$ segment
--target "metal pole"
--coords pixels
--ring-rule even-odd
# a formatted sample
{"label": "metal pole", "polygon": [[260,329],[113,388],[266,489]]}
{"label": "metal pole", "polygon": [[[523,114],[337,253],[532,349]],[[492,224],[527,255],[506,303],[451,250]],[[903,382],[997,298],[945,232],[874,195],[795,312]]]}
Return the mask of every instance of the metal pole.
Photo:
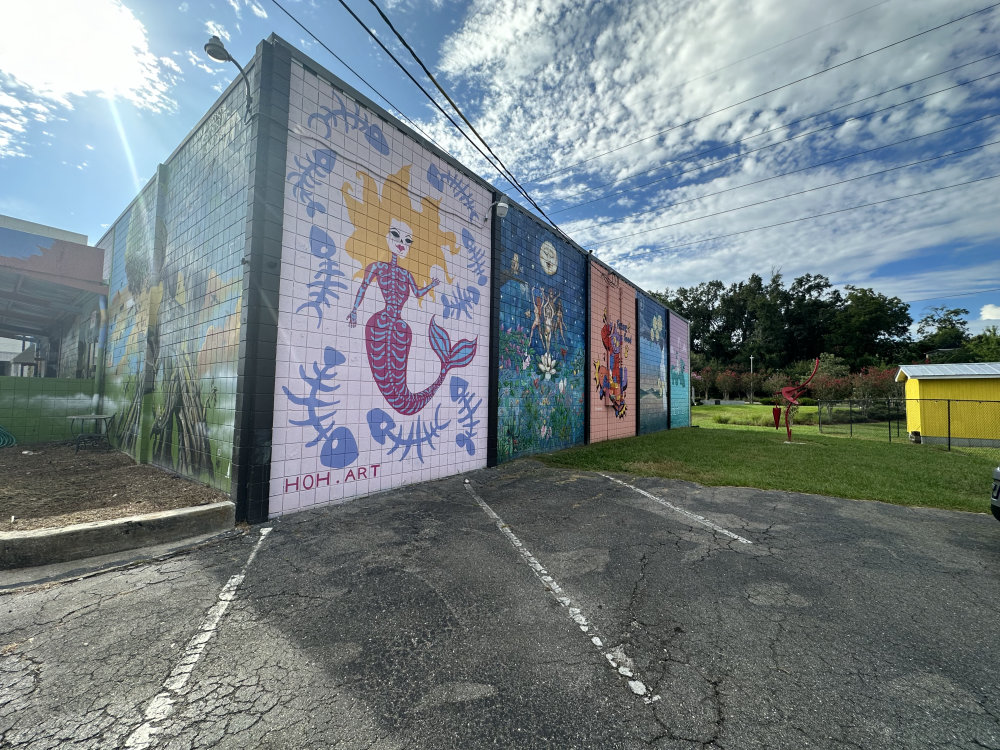
{"label": "metal pole", "polygon": [[850,435],[853,438],[853,401],[848,399],[849,413]]}
{"label": "metal pole", "polygon": [[950,418],[951,410],[951,402],[950,398],[947,402],[947,410],[948,432],[948,451],[952,450],[951,449],[951,416]]}
{"label": "metal pole", "polygon": [[892,415],[890,409],[890,402],[887,398],[887,421],[889,441],[891,444],[892,440]]}

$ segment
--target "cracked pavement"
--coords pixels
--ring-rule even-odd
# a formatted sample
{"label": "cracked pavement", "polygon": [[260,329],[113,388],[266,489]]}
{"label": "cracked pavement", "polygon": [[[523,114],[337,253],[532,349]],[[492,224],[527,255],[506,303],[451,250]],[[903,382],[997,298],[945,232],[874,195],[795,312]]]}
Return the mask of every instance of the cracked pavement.
{"label": "cracked pavement", "polygon": [[[616,477],[753,542],[747,545],[596,474],[550,470],[531,460],[500,466],[275,520],[174,702],[172,712],[155,721],[150,748],[719,748],[1000,748],[1000,526],[992,517],[743,488],[708,488],[681,481]],[[260,536],[257,528],[172,557],[0,594],[0,748],[124,747],[228,585],[243,569]],[[585,634],[463,487],[466,478],[594,628]],[[642,677],[656,701],[642,700],[590,641],[596,632],[617,665]]]}

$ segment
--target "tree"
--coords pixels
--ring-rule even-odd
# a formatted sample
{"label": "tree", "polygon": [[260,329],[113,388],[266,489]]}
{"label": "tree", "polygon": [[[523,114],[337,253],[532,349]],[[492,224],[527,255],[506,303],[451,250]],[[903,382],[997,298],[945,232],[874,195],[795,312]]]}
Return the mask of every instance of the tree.
{"label": "tree", "polygon": [[912,322],[906,303],[897,297],[888,297],[869,288],[861,288],[847,285],[848,294],[833,321],[829,339],[831,351],[846,360],[854,372],[866,366],[897,361],[909,348],[908,328]]}
{"label": "tree", "polygon": [[963,362],[962,346],[969,338],[967,322],[962,316],[969,314],[969,310],[964,308],[947,309],[944,305],[932,308],[918,323],[917,332],[921,337],[916,344],[918,358],[940,362]]}
{"label": "tree", "polygon": [[690,288],[680,287],[672,294],[669,288],[661,292],[651,292],[652,296],[676,312],[690,321],[691,351],[706,354],[705,342],[718,325],[719,304],[725,288],[721,281],[702,282],[702,283]]}
{"label": "tree", "polygon": [[805,359],[813,359],[826,349],[826,342],[839,309],[844,303],[840,292],[834,289],[826,276],[806,274],[794,280],[787,293],[788,302],[785,311],[786,344],[787,362]]}
{"label": "tree", "polygon": [[995,325],[986,328],[982,333],[972,337],[962,345],[963,362],[1000,362],[1000,329]]}
{"label": "tree", "polygon": [[721,393],[724,400],[729,400],[730,394],[734,394],[739,392],[742,385],[743,377],[742,373],[729,369],[719,372],[716,376],[716,386]]}

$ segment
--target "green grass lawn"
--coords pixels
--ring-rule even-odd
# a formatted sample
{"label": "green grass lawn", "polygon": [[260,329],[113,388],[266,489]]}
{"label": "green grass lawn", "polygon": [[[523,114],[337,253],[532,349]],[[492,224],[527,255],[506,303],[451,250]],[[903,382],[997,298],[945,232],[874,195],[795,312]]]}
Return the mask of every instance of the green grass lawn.
{"label": "green grass lawn", "polygon": [[[815,427],[794,427],[792,444],[787,444],[784,428],[775,432],[772,419],[770,429],[680,429],[570,449],[537,457],[549,466],[680,479],[715,486],[742,486],[820,494],[909,505],[988,513],[992,471],[1000,458],[1000,450],[991,456],[939,449],[935,446],[819,435]],[[753,410],[765,410],[770,421],[770,407],[753,406]]]}

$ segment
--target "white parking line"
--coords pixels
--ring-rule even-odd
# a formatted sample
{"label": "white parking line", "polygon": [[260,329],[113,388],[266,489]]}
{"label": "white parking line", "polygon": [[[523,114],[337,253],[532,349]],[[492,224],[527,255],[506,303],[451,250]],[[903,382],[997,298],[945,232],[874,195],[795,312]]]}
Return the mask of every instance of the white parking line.
{"label": "white parking line", "polygon": [[660,695],[649,695],[649,690],[645,684],[629,665],[620,663],[625,659],[622,649],[607,649],[593,626],[580,608],[575,606],[571,599],[511,530],[499,515],[476,493],[467,478],[464,485],[480,507],[495,523],[498,528],[515,548],[544,586],[561,606],[565,608],[571,618],[618,674],[626,679],[629,689],[636,695],[642,697],[645,703],[649,704],[660,700]]}
{"label": "white parking line", "polygon": [[168,718],[174,711],[175,695],[184,688],[208,644],[213,637],[224,614],[242,582],[262,543],[273,528],[260,529],[260,537],[240,572],[228,580],[198,631],[189,641],[182,657],[163,684],[162,689],[150,702],[144,713],[144,722],[132,732],[125,744],[125,748],[143,749],[149,747],[160,729],[156,725]]}
{"label": "white parking line", "polygon": [[600,474],[604,478],[628,488],[661,505],[667,508],[683,515],[701,524],[735,540],[741,543],[748,544],[753,544],[753,542],[730,531],[710,521],[702,516],[677,506],[646,491],[611,476]]}

